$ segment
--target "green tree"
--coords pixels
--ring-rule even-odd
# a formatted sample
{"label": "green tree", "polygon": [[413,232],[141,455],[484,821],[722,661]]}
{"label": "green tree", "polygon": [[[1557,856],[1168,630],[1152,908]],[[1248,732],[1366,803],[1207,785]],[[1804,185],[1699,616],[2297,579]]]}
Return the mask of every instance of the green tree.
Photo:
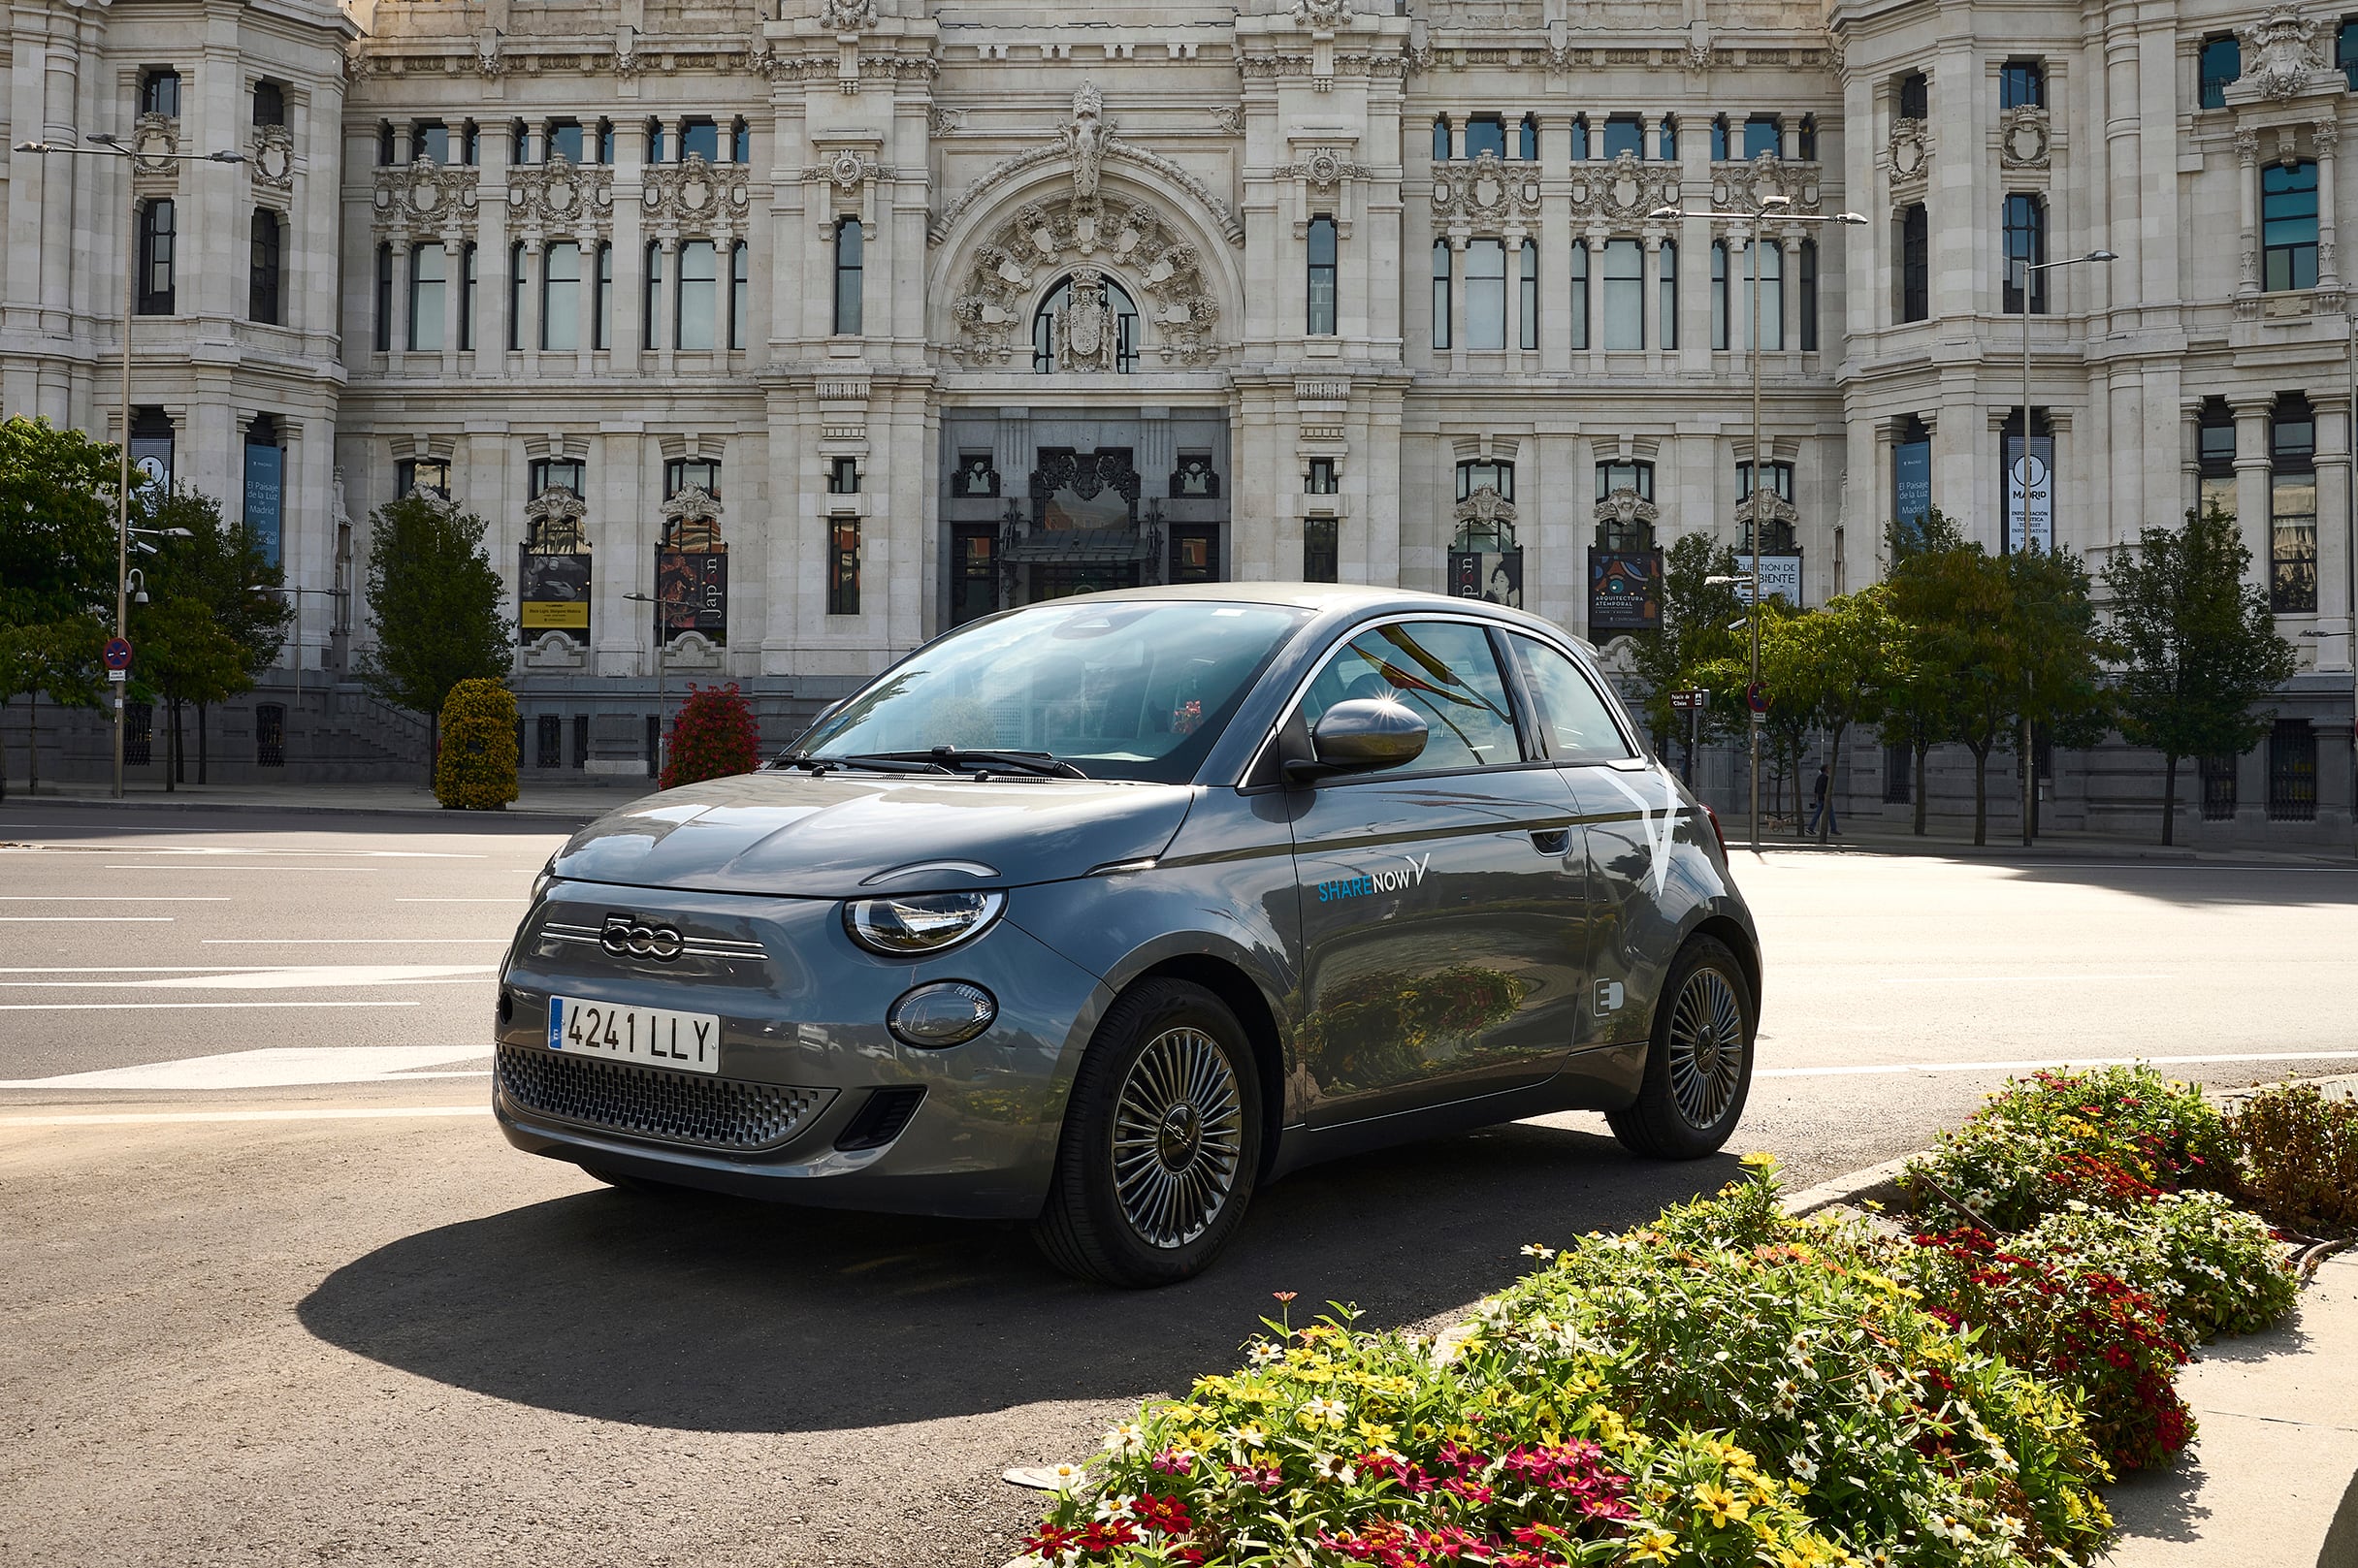
{"label": "green tree", "polygon": [[177,786],[183,774],[182,707],[196,707],[201,748],[209,707],[249,689],[278,656],[295,611],[275,591],[283,578],[243,525],[226,523],[214,499],[185,489],[142,495],[136,522],[162,534],[143,572],[151,605],[133,608],[132,628],[137,655],[135,677],[171,706],[168,789]]}
{"label": "green tree", "polygon": [[[1778,617],[1773,639],[1764,635],[1763,677],[1772,698],[1771,719],[1781,707],[1791,710],[1789,752],[1793,778],[1799,780],[1807,736],[1813,729],[1825,736],[1829,768],[1834,766],[1849,729],[1882,718],[1899,636],[1888,587],[1881,584],[1833,599],[1820,612]],[[1824,843],[1832,830],[1830,813],[1820,822],[1819,837]],[[1798,829],[1800,798],[1796,784],[1795,813]]]}
{"label": "green tree", "polygon": [[210,606],[192,596],[181,596],[139,609],[134,620],[138,666],[144,688],[166,702],[170,716],[166,789],[176,788],[184,772],[184,747],[180,718],[184,705],[204,706],[219,702],[252,686],[239,642],[215,621]]}
{"label": "green tree", "polygon": [[[12,418],[0,423],[0,706],[20,693],[30,693],[28,782],[37,789],[38,703],[42,693],[68,707],[94,703],[101,684],[94,662],[110,623],[115,577],[115,544],[112,501],[117,475],[115,449],[42,420]],[[0,795],[5,795],[5,747],[0,745]]]}
{"label": "green tree", "polygon": [[2293,649],[2276,630],[2266,591],[2245,581],[2250,559],[2234,518],[2213,499],[2208,512],[2188,511],[2183,528],[2143,529],[2136,555],[2117,554],[2105,574],[2112,600],[2110,629],[2124,661],[2116,691],[2119,725],[2128,742],[2164,752],[2165,787],[2161,843],[2174,844],[2176,783],[2181,757],[2239,756],[2259,743],[2274,721],[2274,711],[2255,706],[2270,691],[2291,678],[2297,666]]}
{"label": "green tree", "polygon": [[511,669],[515,627],[501,614],[507,591],[482,547],[486,522],[430,492],[416,491],[375,510],[367,567],[366,599],[376,641],[360,663],[361,681],[385,701],[429,716],[437,749],[440,711],[452,688],[465,680],[503,681]]}
{"label": "green tree", "polygon": [[[2087,574],[2080,559],[2069,550],[2019,551],[2005,560],[2009,613],[2004,625],[2015,695],[2018,761],[2026,782],[2034,760],[2033,734],[2044,731],[2053,745],[2081,749],[2098,744],[2109,726],[2113,707],[2104,664],[2119,651],[2099,631]],[[2034,802],[2026,812],[2022,826],[2024,844],[2030,843],[2037,818]]]}
{"label": "green tree", "polygon": [[1892,561],[1887,579],[1891,612],[1902,628],[1902,652],[1896,665],[1906,674],[1886,691],[1886,737],[1912,745],[1917,766],[1917,832],[1922,833],[1924,820],[1922,761],[1931,745],[1945,740],[1964,744],[1975,757],[1976,845],[1987,843],[1987,763],[2017,711],[2012,654],[2005,625],[2013,597],[2004,562],[1989,558],[1978,542],[1967,540],[1950,520],[1935,510],[1913,529],[1893,524],[1890,535]]}
{"label": "green tree", "polygon": [[[1723,681],[1739,639],[1728,628],[1744,617],[1744,605],[1730,585],[1710,583],[1709,578],[1735,575],[1733,549],[1703,532],[1684,534],[1665,550],[1661,629],[1632,635],[1631,664],[1643,688],[1640,710],[1659,750],[1665,750],[1670,736],[1686,741],[1691,731],[1686,718],[1669,705],[1671,692],[1699,686],[1711,688],[1704,676],[1708,669]],[[1730,689],[1714,689],[1706,733],[1717,732],[1740,721],[1742,680]],[[1691,772],[1693,759],[1691,745],[1686,761]]]}

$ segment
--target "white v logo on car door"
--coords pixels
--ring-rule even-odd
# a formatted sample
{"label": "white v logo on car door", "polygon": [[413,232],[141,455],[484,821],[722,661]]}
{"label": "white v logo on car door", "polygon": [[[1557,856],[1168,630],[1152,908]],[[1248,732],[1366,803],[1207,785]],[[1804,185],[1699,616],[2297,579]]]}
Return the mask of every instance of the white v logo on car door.
{"label": "white v logo on car door", "polygon": [[1663,784],[1664,802],[1659,824],[1641,794],[1617,771],[1607,768],[1597,771],[1639,810],[1648,851],[1655,893],[1660,896],[1664,890],[1678,806],[1674,784],[1667,774],[1652,767],[1646,774]]}

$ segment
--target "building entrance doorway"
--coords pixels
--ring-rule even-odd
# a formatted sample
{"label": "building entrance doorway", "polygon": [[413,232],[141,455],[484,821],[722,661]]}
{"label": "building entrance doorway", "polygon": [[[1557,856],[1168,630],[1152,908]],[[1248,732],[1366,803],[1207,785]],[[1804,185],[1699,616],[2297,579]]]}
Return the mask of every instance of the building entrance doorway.
{"label": "building entrance doorway", "polygon": [[1134,561],[1090,563],[1071,562],[1042,563],[1031,566],[1027,603],[1141,586],[1140,563]]}

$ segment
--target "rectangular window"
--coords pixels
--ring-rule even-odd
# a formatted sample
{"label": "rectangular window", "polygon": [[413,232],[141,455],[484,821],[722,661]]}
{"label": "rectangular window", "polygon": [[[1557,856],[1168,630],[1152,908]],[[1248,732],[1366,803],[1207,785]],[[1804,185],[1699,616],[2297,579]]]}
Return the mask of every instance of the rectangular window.
{"label": "rectangular window", "polygon": [[[1757,247],[1749,244],[1735,258],[1741,271],[1736,283],[1737,297],[1738,339],[1747,346],[1763,351],[1776,351],[1785,348],[1782,278],[1783,251],[1775,241],[1759,241]],[[1751,315],[1757,296],[1760,317],[1756,331]],[[1757,281],[1753,270],[1758,265]]]}
{"label": "rectangular window", "polygon": [[856,458],[840,456],[828,459],[826,492],[831,495],[858,495],[860,488],[860,476]]}
{"label": "rectangular window", "polygon": [[398,160],[396,145],[396,132],[390,122],[379,122],[377,136],[377,164],[381,167],[393,166]]}
{"label": "rectangular window", "polygon": [[1329,458],[1309,459],[1306,478],[1305,494],[1330,496],[1339,494],[1339,474],[1336,460]]}
{"label": "rectangular window", "polygon": [[689,488],[699,489],[717,500],[723,496],[719,480],[720,463],[715,459],[678,459],[668,461],[665,465],[665,499],[670,499]]}
{"label": "rectangular window", "polygon": [[544,351],[574,352],[580,348],[579,317],[580,305],[580,249],[577,241],[550,241],[544,249],[539,343]]}
{"label": "rectangular window", "polygon": [[284,89],[280,83],[266,80],[256,82],[252,90],[250,106],[251,124],[255,127],[281,127],[286,124]]}
{"label": "rectangular window", "polygon": [[1498,115],[1477,115],[1469,119],[1465,127],[1465,158],[1471,159],[1487,154],[1502,160],[1506,153],[1505,133],[1502,117]]}
{"label": "rectangular window", "polygon": [[143,315],[172,315],[176,307],[175,264],[177,237],[176,204],[171,199],[157,199],[146,202],[141,209],[137,313]]}
{"label": "rectangular window", "polygon": [[1636,114],[1617,113],[1607,116],[1602,130],[1603,155],[1608,161],[1626,152],[1643,158],[1643,140],[1642,123]]}
{"label": "rectangular window", "polygon": [[2241,77],[2241,53],[2239,42],[2231,36],[2210,38],[2203,44],[2199,69],[2199,106],[2203,109],[2219,109],[2225,107],[2225,88]]}
{"label": "rectangular window", "polygon": [[1338,522],[1335,518],[1314,517],[1304,520],[1303,581],[1331,583],[1339,581],[1339,560]]}
{"label": "rectangular window", "polygon": [[266,208],[257,208],[251,213],[249,255],[249,318],[258,323],[276,324],[280,319],[282,226],[277,214]]}
{"label": "rectangular window", "polygon": [[[1793,497],[1793,465],[1789,462],[1772,461],[1766,466],[1772,492],[1790,503]],[[1738,500],[1747,498],[1751,496],[1753,464],[1747,460],[1737,463]]]}
{"label": "rectangular window", "polygon": [[2317,488],[2314,467],[2314,420],[2306,402],[2280,403],[2272,423],[2272,552],[2271,607],[2277,614],[2314,614],[2317,609]]}
{"label": "rectangular window", "polygon": [[545,714],[538,717],[536,728],[534,765],[539,769],[554,770],[563,765],[563,720],[561,715]]}
{"label": "rectangular window", "polygon": [[1596,467],[1596,498],[1601,502],[1617,491],[1628,490],[1642,499],[1654,499],[1654,464],[1649,462],[1615,462],[1599,463]]}
{"label": "rectangular window", "polygon": [[451,493],[450,466],[447,460],[428,459],[401,459],[395,465],[395,498],[405,496],[415,491],[423,491],[447,499]]}
{"label": "rectangular window", "polygon": [[446,125],[438,121],[419,121],[411,127],[409,156],[411,162],[425,161],[440,167],[450,163],[449,134]]}
{"label": "rectangular window", "polygon": [[2262,225],[2264,288],[2269,291],[2303,290],[2316,286],[2319,229],[2316,162],[2304,160],[2291,165],[2270,164],[2262,170]]}
{"label": "rectangular window", "polygon": [[179,115],[181,80],[177,71],[168,68],[150,69],[142,75],[140,92],[140,112],[176,118]]}
{"label": "rectangular window", "polygon": [[860,222],[856,219],[842,219],[835,227],[834,261],[835,284],[833,309],[833,332],[835,336],[857,336],[863,332],[864,256],[864,236]]}
{"label": "rectangular window", "polygon": [[614,249],[611,241],[599,241],[596,254],[596,290],[592,318],[593,349],[605,350],[611,348],[611,329],[614,284]]}
{"label": "rectangular window", "polygon": [[1505,242],[1496,239],[1475,239],[1467,246],[1467,347],[1473,350],[1497,350],[1505,348]]}
{"label": "rectangular window", "polygon": [[646,160],[649,164],[665,162],[666,138],[661,119],[650,118],[646,126]]}
{"label": "rectangular window", "polygon": [[1777,115],[1757,115],[1750,116],[1745,122],[1743,138],[1743,157],[1748,161],[1759,156],[1781,157],[1781,121]]}
{"label": "rectangular window", "polygon": [[522,241],[514,241],[510,248],[509,285],[510,293],[506,329],[507,350],[520,353],[524,346],[524,317],[529,282],[526,265],[526,250]]}
{"label": "rectangular window", "polygon": [[1445,116],[1437,116],[1433,124],[1432,158],[1437,162],[1448,162],[1453,156],[1451,121]]}
{"label": "rectangular window", "polygon": [[469,120],[464,123],[461,141],[461,157],[464,164],[470,167],[478,165],[480,161],[480,128],[476,122]]}
{"label": "rectangular window", "polygon": [[1658,325],[1660,346],[1666,350],[1678,347],[1677,245],[1673,241],[1663,240],[1658,249],[1659,292]]}
{"label": "rectangular window", "polygon": [[1448,350],[1451,346],[1451,325],[1453,283],[1453,253],[1447,240],[1436,240],[1433,252],[1432,292],[1432,320],[1433,345],[1436,350]]}
{"label": "rectangular window", "polygon": [[1539,346],[1539,320],[1540,308],[1538,248],[1535,240],[1525,239],[1520,247],[1519,344],[1523,350],[1536,350]]}
{"label": "rectangular window", "polygon": [[743,350],[747,345],[749,335],[750,275],[749,269],[749,247],[746,241],[740,240],[733,243],[731,251],[730,299],[728,347],[732,350]]}
{"label": "rectangular window", "polygon": [[1929,240],[1926,208],[1922,204],[1913,204],[1900,212],[1899,319],[1904,323],[1925,320],[1929,314]]}
{"label": "rectangular window", "polygon": [[408,315],[405,347],[412,352],[437,352],[443,347],[444,295],[446,281],[445,251],[439,240],[412,245],[409,263]]}
{"label": "rectangular window", "polygon": [[1591,347],[1590,251],[1586,240],[1573,242],[1570,254],[1570,347],[1576,351],[1585,351]]}
{"label": "rectangular window", "polygon": [[1911,804],[1913,800],[1913,751],[1907,744],[1894,744],[1884,747],[1884,788],[1883,799],[1886,804]]}
{"label": "rectangular window", "polygon": [[1457,464],[1455,498],[1459,501],[1469,500],[1478,491],[1486,489],[1496,492],[1502,500],[1512,502],[1515,496],[1515,472],[1513,463],[1491,460],[1467,460]]}
{"label": "rectangular window", "polygon": [[[2023,309],[2022,281],[2025,268],[2042,264],[2047,260],[2045,206],[2037,195],[2017,193],[2006,196],[2003,210],[2003,255],[2004,259],[2003,310],[2009,314],[2021,314]],[[2046,313],[2048,308],[2046,277],[2043,272],[2030,272],[2030,313]]]}
{"label": "rectangular window", "polygon": [[856,519],[837,518],[829,520],[829,566],[827,614],[831,616],[855,616],[860,613],[860,588],[859,525]]}
{"label": "rectangular window", "polygon": [[708,165],[720,162],[719,131],[716,123],[708,118],[694,118],[683,121],[680,132],[680,161],[700,156]]}
{"label": "rectangular window", "polygon": [[552,488],[565,489],[578,496],[586,494],[586,463],[576,459],[558,458],[534,460],[528,469],[529,497],[535,498]]}
{"label": "rectangular window", "polygon": [[1710,157],[1713,162],[1727,161],[1728,157],[1728,124],[1726,114],[1713,116],[1710,129]]}
{"label": "rectangular window", "polygon": [[1796,139],[1796,149],[1798,158],[1804,161],[1815,161],[1819,158],[1818,136],[1818,125],[1814,114],[1803,114],[1799,120]]}
{"label": "rectangular window", "polygon": [[660,241],[651,241],[646,245],[642,331],[642,347],[651,352],[660,348],[661,302],[662,294],[662,248]]}
{"label": "rectangular window", "polygon": [[2235,756],[2208,757],[2199,759],[2199,782],[2201,817],[2205,820],[2233,820],[2238,810],[2240,758]]}
{"label": "rectangular window", "polygon": [[2222,399],[2206,399],[2198,416],[2199,506],[2206,516],[2214,509],[2230,517],[2237,515],[2236,465],[2238,433],[2232,411]]}
{"label": "rectangular window", "polygon": [[376,352],[387,352],[391,349],[394,296],[394,266],[392,246],[384,241],[376,246],[375,263],[375,304],[373,330],[373,346]]}
{"label": "rectangular window", "polygon": [[1643,315],[1643,247],[1635,239],[1611,239],[1605,243],[1603,257],[1603,346],[1608,350],[1641,350],[1645,345]]}
{"label": "rectangular window", "polygon": [[678,279],[674,345],[680,351],[710,351],[715,345],[716,269],[717,259],[715,242],[709,240],[683,240],[678,249]]}
{"label": "rectangular window", "polygon": [[616,160],[616,137],[615,128],[611,120],[601,118],[597,124],[595,144],[597,162],[601,165],[612,166]]}
{"label": "rectangular window", "polygon": [[2269,819],[2277,821],[2312,821],[2315,816],[2318,751],[2315,732],[2308,720],[2277,720],[2269,737]]}
{"label": "rectangular window", "polygon": [[1715,351],[1725,351],[1729,347],[1728,261],[1728,248],[1726,242],[1714,240],[1710,254],[1710,347]]}
{"label": "rectangular window", "polygon": [[1799,347],[1805,353],[1819,350],[1819,257],[1816,241],[1805,239],[1799,244],[1798,299],[1799,320]]}
{"label": "rectangular window", "polygon": [[561,158],[576,166],[584,162],[584,129],[577,120],[565,119],[551,122],[547,128],[543,149],[543,162],[551,162]]}
{"label": "rectangular window", "polygon": [[1900,77],[1896,88],[1897,116],[1901,118],[1921,120],[1929,118],[1929,79],[1923,72],[1913,72]]}
{"label": "rectangular window", "polygon": [[1337,299],[1338,231],[1335,219],[1323,213],[1311,219],[1308,229],[1307,333],[1312,336],[1331,336],[1337,333]]}
{"label": "rectangular window", "polygon": [[2035,60],[2009,60],[2002,68],[2000,78],[2002,111],[2019,108],[2044,108],[2046,103],[2046,80],[2043,62]]}
{"label": "rectangular window", "polygon": [[1519,122],[1517,141],[1518,156],[1521,161],[1535,163],[1538,159],[1538,127],[1536,117],[1526,113]]}
{"label": "rectangular window", "polygon": [[459,349],[470,352],[475,346],[478,272],[478,244],[472,240],[463,244],[461,260],[461,294],[459,319]]}
{"label": "rectangular window", "polygon": [[2341,21],[2336,34],[2335,64],[2344,75],[2347,90],[2358,93],[2358,18],[2345,18]]}
{"label": "rectangular window", "polygon": [[1659,136],[1659,157],[1664,161],[1674,161],[1679,157],[1676,119],[1674,115],[1665,114],[1661,118]]}
{"label": "rectangular window", "polygon": [[531,151],[530,127],[522,118],[511,121],[510,144],[511,165],[522,166],[532,162]]}

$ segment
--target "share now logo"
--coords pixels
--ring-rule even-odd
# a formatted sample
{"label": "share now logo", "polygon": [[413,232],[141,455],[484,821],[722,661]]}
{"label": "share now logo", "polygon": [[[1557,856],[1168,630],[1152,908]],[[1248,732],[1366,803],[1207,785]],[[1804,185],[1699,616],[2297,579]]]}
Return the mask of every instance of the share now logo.
{"label": "share now logo", "polygon": [[1428,853],[1420,857],[1403,856],[1406,869],[1398,870],[1386,869],[1352,878],[1330,880],[1316,884],[1318,900],[1323,903],[1394,892],[1422,885],[1432,855]]}
{"label": "share now logo", "polygon": [[1678,803],[1674,782],[1667,773],[1655,769],[1647,769],[1647,775],[1662,785],[1664,795],[1661,815],[1658,819],[1642,795],[1612,769],[1599,769],[1599,773],[1637,809],[1648,851],[1653,883],[1658,897],[1664,890],[1678,814]]}

